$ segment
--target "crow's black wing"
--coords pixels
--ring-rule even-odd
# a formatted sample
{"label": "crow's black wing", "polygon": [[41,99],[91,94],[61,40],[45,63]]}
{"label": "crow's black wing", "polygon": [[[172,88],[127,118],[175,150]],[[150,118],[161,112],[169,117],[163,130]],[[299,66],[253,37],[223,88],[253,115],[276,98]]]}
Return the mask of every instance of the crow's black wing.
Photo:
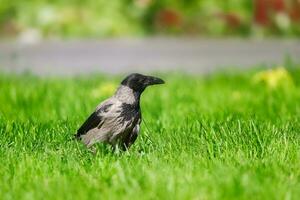
{"label": "crow's black wing", "polygon": [[110,106],[111,108],[112,104],[104,104],[104,105],[100,107],[88,117],[88,118],[82,125],[78,130],[76,134],[76,138],[78,138],[83,135],[87,133],[90,130],[99,126],[103,120],[103,116],[102,118],[101,113],[109,111],[108,110]]}
{"label": "crow's black wing", "polygon": [[89,131],[90,130],[96,127],[100,124],[101,120],[101,116],[98,116],[97,112],[93,112],[88,118],[82,125],[78,130],[76,136],[78,138],[82,135],[83,135]]}

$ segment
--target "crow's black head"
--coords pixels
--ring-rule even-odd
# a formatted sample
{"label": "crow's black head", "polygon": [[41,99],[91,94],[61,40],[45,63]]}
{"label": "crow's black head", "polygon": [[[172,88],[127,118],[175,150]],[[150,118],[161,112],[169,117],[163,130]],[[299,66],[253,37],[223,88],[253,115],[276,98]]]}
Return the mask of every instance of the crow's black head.
{"label": "crow's black head", "polygon": [[142,74],[134,73],[126,77],[121,83],[121,84],[130,88],[134,90],[135,91],[139,92],[143,92],[146,87],[150,85],[161,84],[166,83],[161,79],[156,77],[143,75]]}

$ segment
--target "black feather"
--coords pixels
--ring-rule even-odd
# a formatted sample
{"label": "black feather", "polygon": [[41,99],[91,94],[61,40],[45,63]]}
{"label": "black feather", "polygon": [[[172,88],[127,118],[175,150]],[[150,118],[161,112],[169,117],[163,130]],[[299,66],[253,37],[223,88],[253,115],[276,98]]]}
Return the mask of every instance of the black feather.
{"label": "black feather", "polygon": [[83,135],[90,130],[96,127],[100,124],[101,120],[101,117],[98,116],[96,112],[93,112],[83,124],[78,130],[76,136],[78,138],[82,135]]}
{"label": "black feather", "polygon": [[127,136],[123,142],[122,149],[123,150],[125,151],[126,150],[134,143],[138,136],[138,132],[137,132],[138,130],[134,127],[130,134]]}
{"label": "black feather", "polygon": [[100,109],[92,113],[88,118],[78,130],[76,136],[78,138],[86,133],[90,130],[97,127],[101,123],[102,119],[102,116],[101,118],[100,113],[105,112],[107,112],[110,106],[112,106],[112,104],[109,104],[102,106]]}
{"label": "black feather", "polygon": [[131,120],[136,117],[140,114],[140,107],[132,104],[122,103],[121,108],[122,108],[121,110],[120,117],[124,120],[122,121],[127,121]]}

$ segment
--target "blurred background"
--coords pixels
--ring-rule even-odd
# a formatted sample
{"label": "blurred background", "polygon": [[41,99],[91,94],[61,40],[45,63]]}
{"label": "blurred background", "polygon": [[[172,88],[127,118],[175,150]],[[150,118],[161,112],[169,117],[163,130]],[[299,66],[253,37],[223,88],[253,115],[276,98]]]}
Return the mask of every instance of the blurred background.
{"label": "blurred background", "polygon": [[287,57],[297,60],[300,54],[298,37],[300,36],[300,0],[191,0],[187,1],[179,0],[113,0],[109,1],[101,0],[87,0],[83,1],[75,0],[33,0],[29,1],[13,0],[0,0],[0,34],[1,38],[0,49],[0,65],[4,70],[17,71],[30,70],[41,74],[50,73],[70,74],[96,71],[116,73],[120,72],[153,70],[157,71],[172,70],[179,70],[195,72],[204,72],[213,70],[222,66],[251,66],[257,64],[268,64],[277,63]]}
{"label": "blurred background", "polygon": [[110,1],[100,0],[96,1],[92,0],[81,1],[77,0],[34,0],[28,1],[16,0],[12,1],[8,0],[1,0],[0,10],[1,16],[0,20],[1,32],[1,37],[24,37],[29,34],[35,34],[36,37],[49,38],[83,38],[90,37],[94,38],[113,37],[135,37],[165,34],[163,35],[206,36],[223,37],[228,36],[251,37],[275,36],[296,37],[300,35],[300,0],[226,0],[222,1],[214,0],[191,0],[187,1],[179,0],[175,1],[167,0],[114,0]]}

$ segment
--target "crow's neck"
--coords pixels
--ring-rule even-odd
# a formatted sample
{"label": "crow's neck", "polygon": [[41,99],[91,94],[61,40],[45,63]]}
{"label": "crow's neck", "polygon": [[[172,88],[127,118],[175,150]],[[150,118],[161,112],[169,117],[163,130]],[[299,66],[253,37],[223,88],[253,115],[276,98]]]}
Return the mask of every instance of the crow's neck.
{"label": "crow's neck", "polygon": [[123,85],[121,85],[117,90],[114,96],[123,103],[130,104],[134,106],[140,107],[139,106],[140,99],[141,93],[136,91],[135,91],[128,87]]}

